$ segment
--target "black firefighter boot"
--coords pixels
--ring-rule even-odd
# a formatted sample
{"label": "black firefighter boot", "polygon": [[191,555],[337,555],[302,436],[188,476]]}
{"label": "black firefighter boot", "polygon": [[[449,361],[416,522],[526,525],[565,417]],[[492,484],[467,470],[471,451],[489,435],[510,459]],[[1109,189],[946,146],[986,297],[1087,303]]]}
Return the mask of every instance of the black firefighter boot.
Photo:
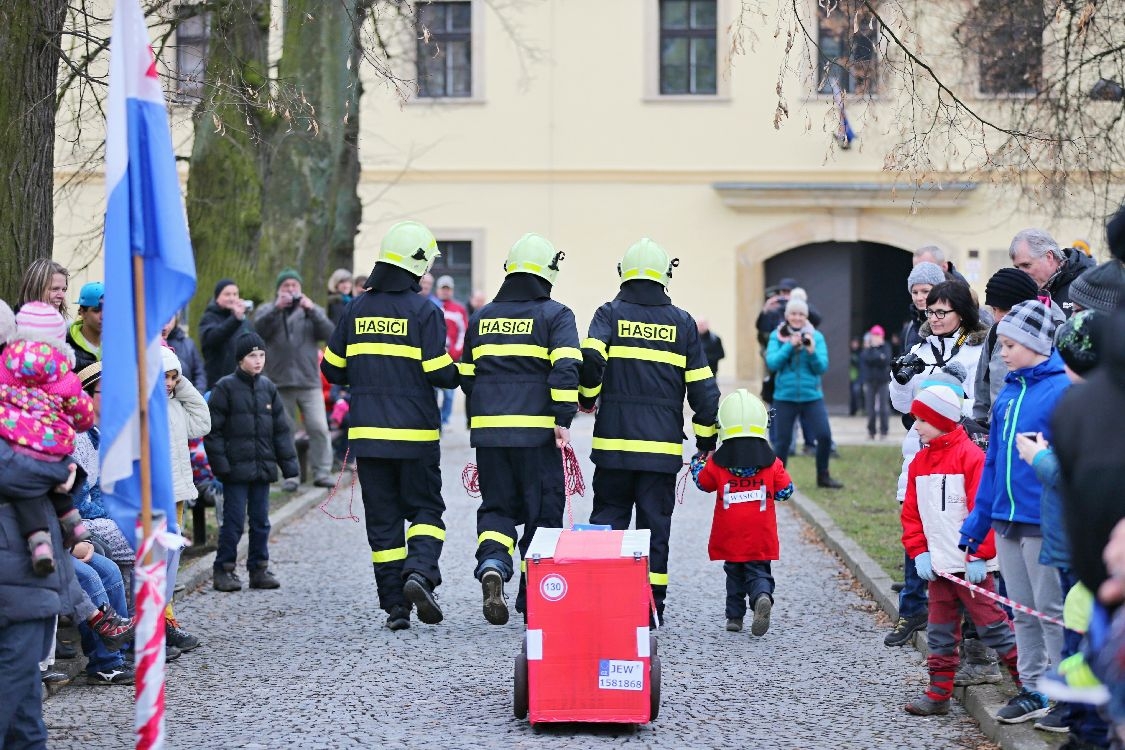
{"label": "black firefighter boot", "polygon": [[427,624],[439,624],[443,619],[443,613],[436,600],[433,590],[433,585],[421,574],[417,572],[412,572],[406,577],[403,588],[403,593],[417,611],[419,620]]}

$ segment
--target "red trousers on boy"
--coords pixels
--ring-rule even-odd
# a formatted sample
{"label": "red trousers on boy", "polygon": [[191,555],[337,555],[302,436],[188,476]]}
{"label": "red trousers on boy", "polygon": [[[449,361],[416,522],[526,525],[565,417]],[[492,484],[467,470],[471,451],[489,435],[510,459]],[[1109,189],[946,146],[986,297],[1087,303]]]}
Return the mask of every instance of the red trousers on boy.
{"label": "red trousers on boy", "polygon": [[[1011,675],[1017,687],[1021,685],[1016,665],[1017,649],[1014,631],[1005,613],[996,601],[946,579],[939,577],[929,583],[929,615],[927,639],[929,649],[928,666],[930,674],[930,684],[926,694],[933,701],[944,701],[950,699],[953,690],[954,676],[959,666],[960,657],[958,648],[961,638],[962,609],[976,626],[980,640],[995,650]],[[979,587],[995,592],[994,575],[989,573]]]}

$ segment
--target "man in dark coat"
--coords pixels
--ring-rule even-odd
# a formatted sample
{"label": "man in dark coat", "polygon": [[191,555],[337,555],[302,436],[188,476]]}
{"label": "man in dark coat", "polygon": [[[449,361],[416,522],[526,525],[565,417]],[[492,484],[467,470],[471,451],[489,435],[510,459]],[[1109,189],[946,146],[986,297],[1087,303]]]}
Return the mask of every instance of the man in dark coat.
{"label": "man in dark coat", "polygon": [[711,332],[709,328],[709,323],[706,319],[700,318],[696,320],[700,338],[700,343],[703,349],[704,355],[713,374],[717,379],[717,369],[719,361],[726,357],[722,342],[720,337]]}
{"label": "man in dark coat", "polygon": [[1042,229],[1030,228],[1021,231],[1014,236],[1009,249],[1012,265],[1028,273],[1037,283],[1041,291],[1049,295],[1055,305],[1059,306],[1067,318],[1074,312],[1070,296],[1070,284],[1095,263],[1092,258],[1073,248],[1061,248],[1051,235]]}

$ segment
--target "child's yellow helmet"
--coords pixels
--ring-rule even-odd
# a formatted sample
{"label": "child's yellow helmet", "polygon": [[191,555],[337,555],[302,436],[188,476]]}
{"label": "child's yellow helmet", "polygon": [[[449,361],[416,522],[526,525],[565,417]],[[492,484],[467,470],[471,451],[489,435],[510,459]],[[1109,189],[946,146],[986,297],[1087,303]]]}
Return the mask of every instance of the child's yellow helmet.
{"label": "child's yellow helmet", "polygon": [[719,439],[724,440],[732,438],[749,437],[768,439],[768,412],[763,401],[745,389],[738,389],[721,400],[718,413]]}

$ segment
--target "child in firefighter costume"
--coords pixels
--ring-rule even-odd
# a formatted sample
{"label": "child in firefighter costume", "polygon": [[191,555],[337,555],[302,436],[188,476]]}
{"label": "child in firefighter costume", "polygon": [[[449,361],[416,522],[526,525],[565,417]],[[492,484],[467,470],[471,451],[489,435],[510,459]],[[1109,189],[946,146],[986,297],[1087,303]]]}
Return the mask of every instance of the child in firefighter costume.
{"label": "child in firefighter costume", "polygon": [[388,614],[386,625],[393,631],[409,628],[412,606],[423,623],[436,624],[444,617],[432,591],[442,582],[438,562],[445,536],[439,462],[440,413],[434,395],[434,388],[455,388],[459,381],[457,368],[445,349],[446,327],[442,312],[420,293],[419,279],[440,255],[433,233],[417,222],[407,221],[394,225],[384,237],[366,289],[345,310],[325,349],[321,369],[329,383],[351,386],[348,443],[356,461],[361,486],[367,532],[381,608]]}
{"label": "child in firefighter costume", "polygon": [[694,457],[689,467],[696,484],[703,491],[717,493],[709,547],[710,560],[723,560],[726,577],[726,629],[734,633],[742,630],[748,600],[753,610],[752,635],[763,636],[768,630],[775,586],[770,562],[779,559],[779,544],[774,502],[788,500],[795,488],[784,466],[773,452],[768,441],[768,414],[762,401],[742,388],[722,399],[718,414],[720,446],[712,455]]}
{"label": "child in firefighter costume", "polygon": [[596,311],[582,346],[583,362],[578,399],[581,409],[591,412],[598,403],[591,457],[594,464],[592,524],[607,524],[618,530],[628,528],[635,507],[637,529],[650,529],[650,582],[658,619],[662,619],[668,583],[668,551],[677,475],[683,466],[683,410],[685,395],[693,413],[692,424],[698,452],[712,451],[716,443],[716,416],[719,392],[701,345],[698,328],[691,314],[673,305],[666,291],[677,263],[656,243],[645,237],[630,247],[617,267],[622,281],[619,294]]}
{"label": "child in firefighter costume", "polygon": [[[484,617],[492,624],[503,625],[510,618],[502,587],[514,574],[513,552],[517,546],[517,525],[525,527],[518,544],[522,559],[539,526],[560,527],[565,503],[562,450],[569,442],[569,428],[577,410],[580,355],[575,317],[569,308],[550,298],[563,256],[545,238],[530,232],[514,244],[505,263],[506,277],[494,300],[475,313],[470,321],[459,371],[470,417],[471,445],[475,448],[482,502],[477,514],[478,547],[475,575],[482,585]],[[522,572],[515,609],[525,614],[526,580]]]}

